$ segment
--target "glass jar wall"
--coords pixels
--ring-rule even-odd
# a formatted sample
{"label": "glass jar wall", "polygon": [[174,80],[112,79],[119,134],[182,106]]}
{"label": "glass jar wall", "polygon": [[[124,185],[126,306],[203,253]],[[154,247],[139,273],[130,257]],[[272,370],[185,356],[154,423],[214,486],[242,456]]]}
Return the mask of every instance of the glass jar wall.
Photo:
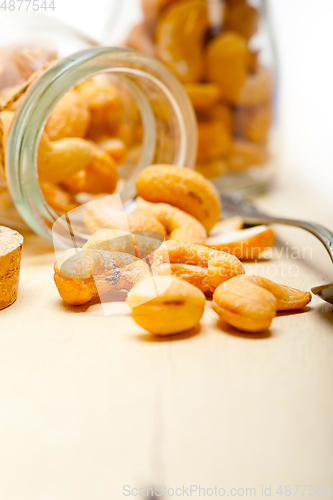
{"label": "glass jar wall", "polygon": [[[38,233],[50,239],[53,222],[63,213],[97,196],[119,192],[124,202],[135,195],[135,179],[141,169],[152,163],[168,163],[192,168],[195,162],[196,126],[192,107],[183,88],[171,72],[157,60],[130,50],[96,47],[64,57],[70,50],[70,36],[76,49],[89,44],[84,36],[78,37],[77,33],[59,23],[52,22],[53,28],[48,38],[41,21],[37,24],[34,16],[33,25],[42,27],[42,37],[34,30],[34,46],[29,40],[29,27],[26,22],[22,37],[15,24],[10,31],[18,33],[8,42],[15,42],[10,48],[10,60],[15,62],[21,77],[0,89],[0,102],[4,103],[11,94],[15,94],[29,74],[21,75],[22,64],[27,58],[32,62],[35,49],[51,55],[47,60],[30,65],[30,73],[46,62],[48,66],[29,87],[11,109],[2,112],[1,116],[5,131],[6,180],[2,180],[0,199],[0,223],[18,227],[21,222],[15,213],[16,208],[25,222]],[[65,145],[80,145],[86,153],[91,151],[94,163],[63,176],[61,162],[54,168],[49,164],[50,152],[56,152]],[[61,44],[57,53],[56,41],[60,39],[64,29],[68,43]],[[70,120],[78,109],[81,114],[78,122],[74,125]],[[100,175],[97,181],[93,174],[97,168]],[[60,112],[69,120],[64,124]],[[5,126],[10,112],[10,126]],[[110,181],[110,168],[115,173]],[[15,74],[7,71],[7,76]]]}
{"label": "glass jar wall", "polygon": [[277,146],[276,87],[276,59],[265,1],[245,0],[140,0],[136,1],[136,19],[128,19],[127,12],[136,0],[124,0],[122,18],[119,23],[122,29],[118,28],[118,40],[128,46],[158,58],[173,72],[184,86],[195,109],[199,131],[196,170],[213,180],[219,189],[233,191],[256,190],[266,185],[273,177]]}

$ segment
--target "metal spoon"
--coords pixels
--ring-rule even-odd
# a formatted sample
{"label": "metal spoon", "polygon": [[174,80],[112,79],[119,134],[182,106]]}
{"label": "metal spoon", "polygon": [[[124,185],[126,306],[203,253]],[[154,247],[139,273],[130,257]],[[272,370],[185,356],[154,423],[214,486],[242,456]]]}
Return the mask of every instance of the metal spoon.
{"label": "metal spoon", "polygon": [[[255,206],[239,197],[229,195],[221,194],[221,198],[223,206],[223,215],[226,217],[241,216],[246,224],[254,225],[266,223],[272,223],[288,225],[298,227],[306,230],[318,238],[325,247],[333,263],[333,233],[323,226],[319,224],[305,221],[276,217],[268,215],[256,209]],[[320,297],[327,302],[333,304],[333,283],[324,285],[312,288],[312,292]]]}

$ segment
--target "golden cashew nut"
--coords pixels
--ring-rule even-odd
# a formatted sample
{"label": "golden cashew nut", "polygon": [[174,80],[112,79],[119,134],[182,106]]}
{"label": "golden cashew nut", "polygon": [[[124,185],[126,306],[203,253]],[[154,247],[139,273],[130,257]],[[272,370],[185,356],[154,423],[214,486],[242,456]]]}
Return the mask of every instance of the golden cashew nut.
{"label": "golden cashew nut", "polygon": [[93,233],[101,229],[118,229],[122,230],[127,224],[130,232],[138,231],[145,232],[157,232],[165,236],[166,232],[165,228],[152,213],[138,213],[128,214],[125,221],[123,213],[119,221],[119,214],[112,209],[112,204],[110,204],[108,198],[102,198],[91,203],[88,203],[84,210],[83,219],[89,230]]}
{"label": "golden cashew nut", "polygon": [[81,170],[74,175],[69,177],[61,183],[70,192],[74,194],[84,192],[91,194],[112,193],[115,191],[119,176],[115,161],[106,153],[101,149],[95,146],[94,146],[91,152],[91,158],[89,163],[84,170]]}
{"label": "golden cashew nut", "polygon": [[204,162],[197,162],[195,166],[195,171],[207,178],[210,179],[210,178],[219,177],[227,174],[229,170],[226,160],[222,158],[220,159],[216,159]]}
{"label": "golden cashew nut", "polygon": [[238,230],[227,233],[222,232],[221,234],[215,233],[214,235],[207,238],[206,245],[217,250],[229,253],[242,260],[245,259],[256,259],[266,249],[272,246],[274,242],[275,236],[272,228],[265,226],[258,226],[250,228]]}
{"label": "golden cashew nut", "polygon": [[[203,315],[206,301],[204,294],[195,287],[184,281],[174,277],[170,278],[165,276],[154,276],[151,278],[145,279],[136,284],[129,293],[127,299],[127,303],[132,309],[132,317],[137,324],[148,331],[156,335],[170,335],[182,332],[190,329],[197,325]],[[156,290],[162,290],[164,291],[156,296]]]}
{"label": "golden cashew nut", "polygon": [[236,111],[235,116],[235,133],[243,136],[250,141],[260,142],[264,142],[266,141],[273,122],[273,115],[272,106],[269,104],[265,104],[257,107],[243,107]]}
{"label": "golden cashew nut", "polygon": [[231,103],[237,103],[240,97],[242,89],[246,81],[249,59],[249,54],[246,39],[235,32],[225,32],[218,36],[208,45],[207,52],[207,80],[218,85],[221,92],[221,96]]}
{"label": "golden cashew nut", "polygon": [[139,213],[148,214],[155,217],[164,227],[168,235],[169,239],[178,240],[191,243],[205,244],[207,234],[205,229],[199,221],[185,212],[170,205],[165,203],[153,203],[145,202],[140,204],[139,209]]}
{"label": "golden cashew nut", "polygon": [[237,276],[219,286],[215,291],[213,297],[213,308],[221,318],[231,325],[240,330],[248,332],[258,332],[263,331],[270,327],[272,320],[276,315],[276,311],[285,310],[298,309],[307,305],[311,300],[311,294],[283,285],[278,284],[268,279],[257,276]]}
{"label": "golden cashew nut", "polygon": [[56,210],[63,212],[67,212],[76,208],[79,205],[72,199],[71,195],[56,184],[50,182],[46,182],[40,181],[40,187],[44,197],[46,201],[50,206]]}
{"label": "golden cashew nut", "polygon": [[91,117],[88,104],[85,98],[77,90],[73,90],[65,94],[55,106],[52,111],[45,126],[45,130],[50,140],[54,141],[65,138],[73,137],[82,138],[86,135],[90,122]]}
{"label": "golden cashew nut", "polygon": [[69,177],[86,168],[90,163],[96,146],[86,140],[78,138],[67,138],[56,141],[50,141],[45,134],[43,134],[39,145],[37,164],[38,166],[38,173],[41,179],[51,182],[57,183],[65,180]]}
{"label": "golden cashew nut", "polygon": [[72,305],[82,305],[112,290],[129,290],[138,282],[142,279],[150,275],[148,267],[146,263],[132,255],[121,253],[123,252],[100,250],[90,247],[85,249],[72,249],[66,252],[57,261],[54,267],[54,280],[60,296],[66,302]]}
{"label": "golden cashew nut", "polygon": [[154,273],[161,275],[172,275],[181,278],[199,288],[203,293],[210,294],[223,282],[244,273],[244,269],[240,261],[235,257],[229,254],[210,249],[203,246],[170,240],[163,243],[158,250],[154,253],[152,267]]}
{"label": "golden cashew nut", "polygon": [[240,91],[239,96],[236,102],[238,105],[245,106],[257,106],[272,101],[273,91],[274,91],[272,74],[271,70],[265,66],[259,66],[254,73],[249,73],[247,76],[243,86]]}
{"label": "golden cashew nut", "polygon": [[121,125],[124,105],[117,88],[109,82],[91,79],[84,82],[76,88],[83,96],[89,104],[89,108],[91,115],[91,119],[89,128],[87,132],[87,137],[96,142],[102,141],[104,137],[117,136],[116,132]]}
{"label": "golden cashew nut", "polygon": [[192,103],[192,104],[196,111],[204,111],[214,106],[218,101],[220,97],[220,92],[219,88],[216,84],[210,83],[186,83],[185,86],[186,92]]}
{"label": "golden cashew nut", "polygon": [[231,5],[227,12],[224,29],[230,31],[228,30],[234,31],[238,33],[248,40],[257,32],[259,24],[260,17],[259,13],[257,9],[249,5],[245,2],[243,2],[235,5]]}
{"label": "golden cashew nut", "polygon": [[111,251],[121,252],[127,254],[134,255],[138,258],[142,259],[146,259],[158,249],[163,241],[163,236],[156,233],[151,234],[129,233],[125,231],[112,229],[101,229],[92,235],[83,247],[85,249],[92,248],[99,250],[110,252]]}
{"label": "golden cashew nut", "polygon": [[239,216],[233,216],[235,217],[225,218],[221,220],[216,224],[214,226],[210,232],[209,234],[209,238],[214,237],[223,236],[231,232],[238,231],[242,229],[243,229],[244,223],[243,219]]}
{"label": "golden cashew nut", "polygon": [[226,158],[228,166],[231,170],[239,171],[252,166],[257,166],[261,165],[265,163],[269,160],[270,156],[268,151],[265,145],[261,143],[247,141],[245,140],[235,140],[232,145],[232,148],[229,155]]}
{"label": "golden cashew nut", "polygon": [[104,137],[97,141],[96,140],[97,145],[110,156],[111,156],[118,166],[124,163],[126,159],[127,153],[127,148],[125,144],[122,140],[118,138],[108,137]]}
{"label": "golden cashew nut", "polygon": [[198,120],[198,145],[197,162],[207,162],[226,155],[230,150],[232,146],[232,139],[231,130],[218,118],[217,119],[203,120]]}
{"label": "golden cashew nut", "polygon": [[232,134],[234,128],[234,124],[233,109],[232,107],[223,102],[219,102],[212,107],[208,109],[197,112],[198,119],[199,123],[201,121],[217,120],[223,123],[224,127]]}
{"label": "golden cashew nut", "polygon": [[219,195],[214,185],[197,172],[189,169],[166,165],[155,165],[146,168],[139,174],[136,184],[138,195],[147,201],[154,202],[163,202],[174,206],[193,216],[209,231],[220,218],[221,204]]}
{"label": "golden cashew nut", "polygon": [[182,83],[197,82],[201,80],[204,74],[204,53],[203,49],[204,41],[204,36],[209,26],[207,7],[206,1],[202,0],[187,0],[169,5],[163,12],[158,20],[155,33],[156,53],[157,57],[167,66],[171,69]]}
{"label": "golden cashew nut", "polygon": [[91,111],[94,111],[98,109],[105,108],[105,106],[109,106],[116,110],[120,104],[119,99],[119,93],[116,87],[111,83],[107,81],[101,80],[89,79],[79,85],[74,89],[80,93],[88,104]]}

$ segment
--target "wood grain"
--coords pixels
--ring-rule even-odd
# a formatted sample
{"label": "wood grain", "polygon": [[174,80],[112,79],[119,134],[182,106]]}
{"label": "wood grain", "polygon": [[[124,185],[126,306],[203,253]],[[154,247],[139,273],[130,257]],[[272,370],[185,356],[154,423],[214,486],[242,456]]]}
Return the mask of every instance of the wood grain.
{"label": "wood grain", "polygon": [[[0,349],[0,418],[1,440],[0,463],[0,493],[4,499],[97,499],[123,498],[123,484],[142,488],[154,484],[165,484],[171,487],[194,484],[204,487],[255,487],[260,497],[261,486],[276,488],[281,484],[311,484],[327,486],[332,479],[333,355],[333,308],[316,298],[304,311],[298,314],[279,314],[269,331],[259,335],[242,334],[220,322],[208,302],[201,327],[168,340],[153,338],[138,327],[129,316],[104,318],[100,304],[75,308],[64,305],[59,298],[52,279],[52,266],[55,259],[52,246],[31,234],[26,234],[19,299],[11,308],[1,312]],[[277,242],[271,259],[246,264],[246,272],[256,272],[286,284],[306,289],[333,278],[332,266],[322,246],[303,231],[276,227]],[[272,192],[256,200],[262,208],[274,207],[276,193]],[[286,249],[309,247],[303,259],[293,260]]]}

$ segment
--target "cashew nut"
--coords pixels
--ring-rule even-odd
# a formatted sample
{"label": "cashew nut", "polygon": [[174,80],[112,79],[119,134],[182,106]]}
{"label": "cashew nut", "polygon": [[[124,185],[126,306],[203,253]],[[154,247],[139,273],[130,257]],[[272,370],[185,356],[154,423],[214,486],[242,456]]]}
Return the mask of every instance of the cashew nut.
{"label": "cashew nut", "polygon": [[209,231],[219,219],[221,208],[220,197],[214,185],[197,172],[189,169],[166,165],[156,165],[145,168],[139,175],[136,184],[138,195],[147,201],[168,203],[186,212],[194,217]]}
{"label": "cashew nut", "polygon": [[115,191],[119,177],[115,162],[109,155],[99,148],[95,147],[92,153],[91,160],[88,166],[83,170],[63,181],[62,184],[66,189],[72,193],[76,193],[85,192],[91,194],[99,194],[106,193],[111,194]]}
{"label": "cashew nut", "polygon": [[203,293],[210,294],[223,282],[233,277],[245,273],[244,269],[240,261],[235,257],[230,254],[210,249],[203,246],[171,240],[163,243],[153,256],[152,268],[155,274],[166,275],[172,275],[181,278],[199,288]]}
{"label": "cashew nut", "polygon": [[260,17],[258,10],[252,6],[248,5],[246,2],[242,2],[235,5],[231,5],[227,12],[224,29],[227,30],[236,31],[246,39],[250,39],[257,31],[258,29]]}
{"label": "cashew nut", "polygon": [[231,170],[239,171],[252,166],[257,166],[261,165],[265,163],[269,160],[270,156],[265,144],[238,139],[233,142],[232,147],[230,153],[226,158],[228,166]]}
{"label": "cashew nut", "polygon": [[311,301],[311,294],[289,287],[275,283],[273,281],[257,276],[237,276],[219,286],[215,291],[213,297],[213,308],[221,318],[231,325],[239,329],[248,332],[258,332],[263,331],[270,327],[272,321],[276,314],[276,311],[284,310],[297,309],[304,307]]}
{"label": "cashew nut", "polygon": [[187,0],[169,5],[162,13],[158,21],[155,34],[156,50],[157,57],[163,62],[173,71],[180,81],[184,83],[197,82],[202,79],[204,71],[204,61],[203,52],[204,36],[209,26],[207,7],[206,1],[202,0]]}
{"label": "cashew nut", "polygon": [[67,212],[74,209],[74,208],[78,207],[78,204],[74,202],[70,194],[54,183],[41,181],[40,183],[40,187],[46,201],[50,206],[56,210],[63,212]]}
{"label": "cashew nut", "polygon": [[98,250],[94,248],[86,248],[84,249],[72,249],[64,253],[54,266],[54,280],[59,293],[62,299],[66,302],[72,305],[82,305],[112,290],[129,290],[138,282],[145,277],[149,276],[149,270],[147,264],[142,260],[136,258],[135,256],[116,251]]}
{"label": "cashew nut", "polygon": [[110,202],[108,197],[105,197],[87,204],[85,208],[83,218],[86,225],[92,233],[104,228],[123,229],[128,225],[130,232],[139,231],[159,232],[165,237],[166,233],[165,227],[159,222],[155,216],[149,213],[135,213],[126,215],[126,221],[123,216],[119,221],[119,214],[115,212]]}
{"label": "cashew nut", "polygon": [[206,245],[211,248],[226,252],[236,256],[240,259],[256,259],[264,250],[273,245],[275,237],[272,228],[265,226],[257,226],[251,228],[239,230],[228,233],[222,232],[222,234],[215,233],[214,235],[207,238]]}
{"label": "cashew nut", "polygon": [[49,139],[53,141],[69,137],[83,138],[86,134],[89,126],[91,117],[89,109],[88,103],[81,93],[75,90],[72,90],[65,94],[55,106],[52,111],[46,124],[45,129]]}
{"label": "cashew nut", "polygon": [[153,216],[163,225],[170,239],[178,240],[191,243],[205,244],[206,238],[206,230],[198,220],[186,213],[166,203],[153,203],[145,202],[139,205],[139,212]]}
{"label": "cashew nut", "polygon": [[189,329],[197,325],[203,315],[206,301],[204,294],[194,286],[180,279],[174,277],[158,276],[145,279],[136,284],[129,293],[127,299],[127,303],[132,309],[132,317],[137,324],[148,331],[156,335],[172,335]]}
{"label": "cashew nut", "polygon": [[245,38],[235,32],[225,32],[213,39],[208,46],[207,51],[207,78],[209,82],[215,83],[220,86],[221,95],[228,101],[232,103],[237,103],[240,97],[242,88],[246,81],[248,65],[248,51],[247,42]]}

